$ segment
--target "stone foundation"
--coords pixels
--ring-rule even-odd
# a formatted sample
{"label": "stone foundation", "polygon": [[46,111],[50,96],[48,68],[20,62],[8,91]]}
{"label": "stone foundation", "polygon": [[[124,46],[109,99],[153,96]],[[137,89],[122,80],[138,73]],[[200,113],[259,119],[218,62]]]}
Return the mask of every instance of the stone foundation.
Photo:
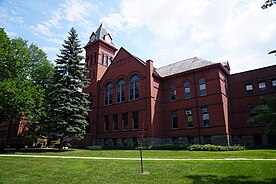
{"label": "stone foundation", "polygon": [[[205,144],[225,145],[229,145],[229,136],[227,135],[216,135],[212,136],[202,136],[200,137],[200,141],[199,143],[199,138],[198,136],[192,137],[194,136],[184,137],[155,137],[147,137],[143,138],[143,145],[147,146],[168,145],[181,145],[200,144],[198,143]],[[97,139],[92,141],[93,143],[97,143],[93,145],[102,145],[111,146],[115,145],[120,146],[139,146],[140,144],[141,139],[139,138],[133,138],[129,137],[127,138],[123,138],[103,139]]]}

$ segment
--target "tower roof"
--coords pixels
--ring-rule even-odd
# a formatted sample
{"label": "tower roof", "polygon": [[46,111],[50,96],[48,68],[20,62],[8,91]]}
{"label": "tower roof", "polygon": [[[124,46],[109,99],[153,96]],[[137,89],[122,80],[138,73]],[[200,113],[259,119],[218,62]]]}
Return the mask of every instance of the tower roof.
{"label": "tower roof", "polygon": [[109,34],[105,28],[104,27],[102,22],[99,27],[96,31],[97,32],[92,32],[91,36],[90,37],[89,41],[86,46],[90,45],[91,43],[96,41],[101,40],[114,47],[115,47],[114,43],[112,41],[111,35]]}

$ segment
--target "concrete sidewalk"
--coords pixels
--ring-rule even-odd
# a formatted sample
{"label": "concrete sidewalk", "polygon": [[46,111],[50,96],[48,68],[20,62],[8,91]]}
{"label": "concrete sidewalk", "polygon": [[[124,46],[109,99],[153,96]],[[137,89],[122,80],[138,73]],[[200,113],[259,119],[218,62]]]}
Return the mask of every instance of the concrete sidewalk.
{"label": "concrete sidewalk", "polygon": [[[150,161],[276,161],[276,158],[267,158],[269,159],[256,158],[252,159],[248,158],[223,158],[205,159],[206,158],[200,159],[196,159],[178,158],[143,158],[143,160]],[[69,156],[56,156],[38,155],[23,155],[5,154],[0,154],[0,157],[17,157],[36,158],[52,158],[71,159],[83,159],[102,160],[127,160],[131,161],[140,160],[140,158],[119,158],[101,157],[87,157]]]}

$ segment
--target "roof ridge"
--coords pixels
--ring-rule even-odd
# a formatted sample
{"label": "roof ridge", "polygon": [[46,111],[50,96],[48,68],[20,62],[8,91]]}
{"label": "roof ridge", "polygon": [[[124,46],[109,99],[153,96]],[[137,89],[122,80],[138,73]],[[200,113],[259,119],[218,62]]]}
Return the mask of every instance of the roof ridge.
{"label": "roof ridge", "polygon": [[201,58],[200,58],[196,56],[194,57],[193,57],[186,59],[175,62],[171,63],[167,65],[165,65],[161,67],[157,68],[157,70],[162,68],[165,67],[179,63],[185,61],[197,58],[199,59],[203,59]]}

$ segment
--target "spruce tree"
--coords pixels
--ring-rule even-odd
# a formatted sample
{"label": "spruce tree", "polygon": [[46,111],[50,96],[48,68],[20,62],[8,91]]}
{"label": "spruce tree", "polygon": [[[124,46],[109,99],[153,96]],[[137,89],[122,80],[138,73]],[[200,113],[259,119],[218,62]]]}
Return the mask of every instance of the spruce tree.
{"label": "spruce tree", "polygon": [[84,88],[88,85],[88,81],[85,74],[86,72],[85,64],[82,62],[83,58],[81,55],[82,51],[76,30],[73,28],[70,29],[68,39],[64,41],[63,47],[60,51],[60,55],[57,55],[54,77],[52,87],[51,93],[50,91],[48,109],[49,107],[48,127],[60,140],[60,150],[62,150],[64,139],[69,137],[72,138],[80,138],[84,135],[87,123],[86,118],[87,117],[89,108],[88,107],[87,94],[83,93],[82,90]]}

